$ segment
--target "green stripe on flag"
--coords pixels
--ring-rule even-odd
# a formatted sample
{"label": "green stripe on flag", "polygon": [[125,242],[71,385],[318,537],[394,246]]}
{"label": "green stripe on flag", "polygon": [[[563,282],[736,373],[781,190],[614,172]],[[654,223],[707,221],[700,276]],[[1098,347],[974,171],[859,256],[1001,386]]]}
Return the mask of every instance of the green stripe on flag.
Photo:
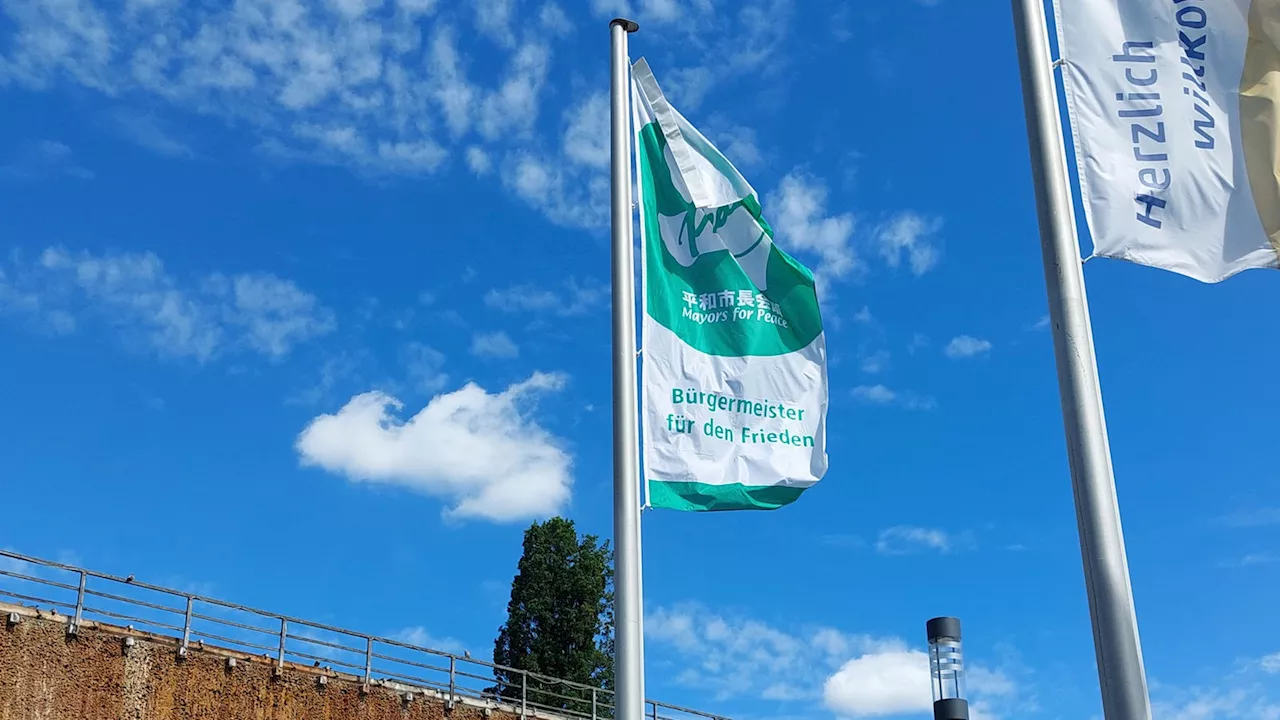
{"label": "green stripe on flag", "polygon": [[649,482],[649,504],[654,507],[687,511],[773,510],[792,503],[800,497],[806,488],[782,486],[747,486],[739,483],[720,485],[692,482],[676,482],[653,480]]}

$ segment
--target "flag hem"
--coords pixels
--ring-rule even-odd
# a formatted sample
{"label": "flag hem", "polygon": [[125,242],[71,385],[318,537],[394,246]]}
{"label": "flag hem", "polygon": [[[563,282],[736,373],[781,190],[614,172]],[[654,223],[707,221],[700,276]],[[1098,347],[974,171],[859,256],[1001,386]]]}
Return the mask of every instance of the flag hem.
{"label": "flag hem", "polygon": [[737,483],[719,485],[695,482],[647,479],[650,495],[650,506],[656,508],[698,512],[708,512],[750,510],[774,510],[795,502],[810,485],[802,486],[774,485],[756,486]]}

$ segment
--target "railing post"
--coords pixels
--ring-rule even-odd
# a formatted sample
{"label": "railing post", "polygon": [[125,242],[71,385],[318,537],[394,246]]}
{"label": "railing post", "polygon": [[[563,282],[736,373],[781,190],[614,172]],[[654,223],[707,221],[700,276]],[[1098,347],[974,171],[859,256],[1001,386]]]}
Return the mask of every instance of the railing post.
{"label": "railing post", "polygon": [[186,604],[183,631],[180,648],[178,654],[180,658],[186,658],[188,651],[193,610],[193,598],[189,595],[186,599]]}
{"label": "railing post", "polygon": [[453,709],[456,697],[456,657],[450,654],[449,685],[449,694],[448,709]]}
{"label": "railing post", "polygon": [[522,681],[521,694],[521,718],[525,718],[527,713],[527,697],[528,675],[528,671],[522,671],[521,674]]}
{"label": "railing post", "polygon": [[277,675],[281,674],[283,670],[285,658],[287,631],[287,621],[282,617],[280,621],[279,646],[276,670]]}
{"label": "railing post", "polygon": [[76,605],[74,615],[72,622],[68,625],[67,632],[68,636],[76,636],[80,628],[83,617],[84,605],[87,577],[86,572],[82,570],[79,574],[79,580]]}
{"label": "railing post", "polygon": [[593,687],[591,690],[591,716],[592,720],[596,720],[597,714],[597,690]]}
{"label": "railing post", "polygon": [[367,687],[371,682],[373,651],[373,637],[367,637],[367,639],[365,658],[364,685]]}
{"label": "railing post", "polygon": [[649,703],[652,708],[652,720],[658,720],[658,703],[655,701],[650,701]]}

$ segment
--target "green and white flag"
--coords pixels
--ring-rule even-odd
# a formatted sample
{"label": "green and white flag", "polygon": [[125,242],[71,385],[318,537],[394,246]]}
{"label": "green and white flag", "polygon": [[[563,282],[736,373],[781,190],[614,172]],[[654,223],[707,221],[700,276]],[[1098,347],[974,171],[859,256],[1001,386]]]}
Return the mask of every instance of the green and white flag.
{"label": "green and white flag", "polygon": [[793,502],[826,473],[825,429],[828,400],[825,341],[812,272],[776,246],[773,231],[761,214],[758,196],[732,164],[667,101],[643,58],[633,65],[632,84],[643,255],[643,402],[644,472],[651,506],[694,511],[773,509]]}

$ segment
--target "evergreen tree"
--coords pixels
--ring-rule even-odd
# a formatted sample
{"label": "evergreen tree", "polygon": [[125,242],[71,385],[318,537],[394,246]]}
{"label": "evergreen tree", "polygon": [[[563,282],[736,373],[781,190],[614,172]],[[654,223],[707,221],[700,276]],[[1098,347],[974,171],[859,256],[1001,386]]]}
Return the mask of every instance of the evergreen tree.
{"label": "evergreen tree", "polygon": [[[558,517],[530,526],[524,533],[523,552],[511,588],[507,621],[500,627],[494,648],[494,664],[599,688],[613,690],[613,629],[612,554],[608,544],[589,534],[580,538],[572,521]],[[590,713],[591,692],[530,678],[525,697],[530,703]],[[520,673],[497,669],[497,694],[518,702],[523,691]],[[601,695],[598,715],[608,715],[603,706],[613,697]]]}

